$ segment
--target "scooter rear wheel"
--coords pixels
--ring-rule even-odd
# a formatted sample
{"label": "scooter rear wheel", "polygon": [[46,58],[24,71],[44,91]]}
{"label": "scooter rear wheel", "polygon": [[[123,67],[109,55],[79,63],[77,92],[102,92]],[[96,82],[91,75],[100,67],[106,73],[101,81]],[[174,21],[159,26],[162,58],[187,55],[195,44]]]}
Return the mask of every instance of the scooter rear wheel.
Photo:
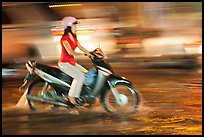
{"label": "scooter rear wheel", "polygon": [[[28,88],[28,91],[27,96],[31,96],[30,97],[34,98],[41,99],[43,100],[43,96],[45,97],[47,97],[41,94],[41,93],[45,84],[45,83],[46,82],[41,79],[36,79],[38,80],[34,80],[30,85]],[[44,103],[40,101],[35,101],[37,100],[30,99],[27,97],[27,99],[29,106],[31,110],[44,111],[50,110],[53,106],[53,105],[48,103]]]}

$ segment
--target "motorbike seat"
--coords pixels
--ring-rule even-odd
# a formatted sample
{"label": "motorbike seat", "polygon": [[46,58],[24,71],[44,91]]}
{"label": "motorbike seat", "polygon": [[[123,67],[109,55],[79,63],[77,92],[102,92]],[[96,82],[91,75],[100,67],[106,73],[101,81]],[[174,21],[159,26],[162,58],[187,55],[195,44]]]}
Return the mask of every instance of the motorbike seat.
{"label": "motorbike seat", "polygon": [[68,82],[72,81],[73,78],[68,75],[60,70],[59,68],[55,67],[48,66],[43,64],[36,63],[36,68],[37,68],[45,72],[46,73],[47,73],[55,77],[68,83]]}

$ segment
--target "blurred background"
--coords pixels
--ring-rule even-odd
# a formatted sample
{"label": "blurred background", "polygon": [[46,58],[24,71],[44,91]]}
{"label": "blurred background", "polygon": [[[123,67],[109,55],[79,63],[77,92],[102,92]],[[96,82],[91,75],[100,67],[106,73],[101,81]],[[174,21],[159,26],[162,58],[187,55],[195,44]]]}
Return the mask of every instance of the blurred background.
{"label": "blurred background", "polygon": [[[105,134],[134,135],[202,135],[202,2],[76,2],[2,2],[2,133],[12,135],[25,134],[34,135],[54,135],[58,134],[63,135],[88,134],[101,135]],[[141,104],[136,114],[122,116],[118,114],[102,113],[105,111],[97,105],[83,111],[80,109],[80,115],[74,116],[68,114],[60,111],[55,113],[51,111],[37,113],[24,110],[18,110],[16,106],[20,106],[26,89],[18,90],[23,81],[23,79],[28,72],[25,66],[26,61],[33,59],[40,63],[46,64],[52,66],[56,66],[61,52],[60,41],[63,31],[61,24],[61,20],[66,16],[74,16],[81,22],[77,27],[78,39],[83,46],[90,51],[99,47],[103,50],[116,75],[123,76],[128,79],[139,92],[141,97]],[[88,57],[82,56],[76,56],[77,62],[86,68],[92,68],[92,63]]]}
{"label": "blurred background", "polygon": [[[132,65],[143,68],[173,68],[192,69],[202,65],[202,2],[80,2],[76,3],[62,2],[2,2],[2,77],[24,76],[25,66],[25,62],[29,59],[34,59],[39,62],[47,64],[57,65],[58,60],[61,52],[60,39],[63,32],[61,25],[62,18],[66,16],[74,16],[81,22],[77,27],[78,39],[83,46],[90,51],[94,50],[95,48],[100,47],[104,52],[107,58],[114,67],[121,65]],[[87,57],[81,56],[75,57],[81,65],[86,65],[92,62]]]}

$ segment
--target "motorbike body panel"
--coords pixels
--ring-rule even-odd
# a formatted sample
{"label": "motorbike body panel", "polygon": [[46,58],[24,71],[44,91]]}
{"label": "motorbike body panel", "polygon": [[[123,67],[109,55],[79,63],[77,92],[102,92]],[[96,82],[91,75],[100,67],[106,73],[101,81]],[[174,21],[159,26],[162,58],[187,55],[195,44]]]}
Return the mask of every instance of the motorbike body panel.
{"label": "motorbike body panel", "polygon": [[36,69],[37,67],[40,71],[41,70],[46,73],[52,75],[52,76],[57,78],[67,83],[71,83],[73,79],[73,78],[68,75],[60,70],[59,68],[52,67],[45,65],[37,63],[36,64]]}

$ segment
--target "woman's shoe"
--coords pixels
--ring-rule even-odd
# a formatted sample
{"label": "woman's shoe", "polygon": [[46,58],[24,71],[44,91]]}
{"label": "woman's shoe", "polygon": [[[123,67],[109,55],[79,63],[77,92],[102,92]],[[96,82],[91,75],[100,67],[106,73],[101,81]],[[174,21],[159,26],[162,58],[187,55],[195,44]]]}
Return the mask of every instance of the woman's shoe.
{"label": "woman's shoe", "polygon": [[79,111],[76,109],[71,109],[69,112],[69,114],[79,115]]}

